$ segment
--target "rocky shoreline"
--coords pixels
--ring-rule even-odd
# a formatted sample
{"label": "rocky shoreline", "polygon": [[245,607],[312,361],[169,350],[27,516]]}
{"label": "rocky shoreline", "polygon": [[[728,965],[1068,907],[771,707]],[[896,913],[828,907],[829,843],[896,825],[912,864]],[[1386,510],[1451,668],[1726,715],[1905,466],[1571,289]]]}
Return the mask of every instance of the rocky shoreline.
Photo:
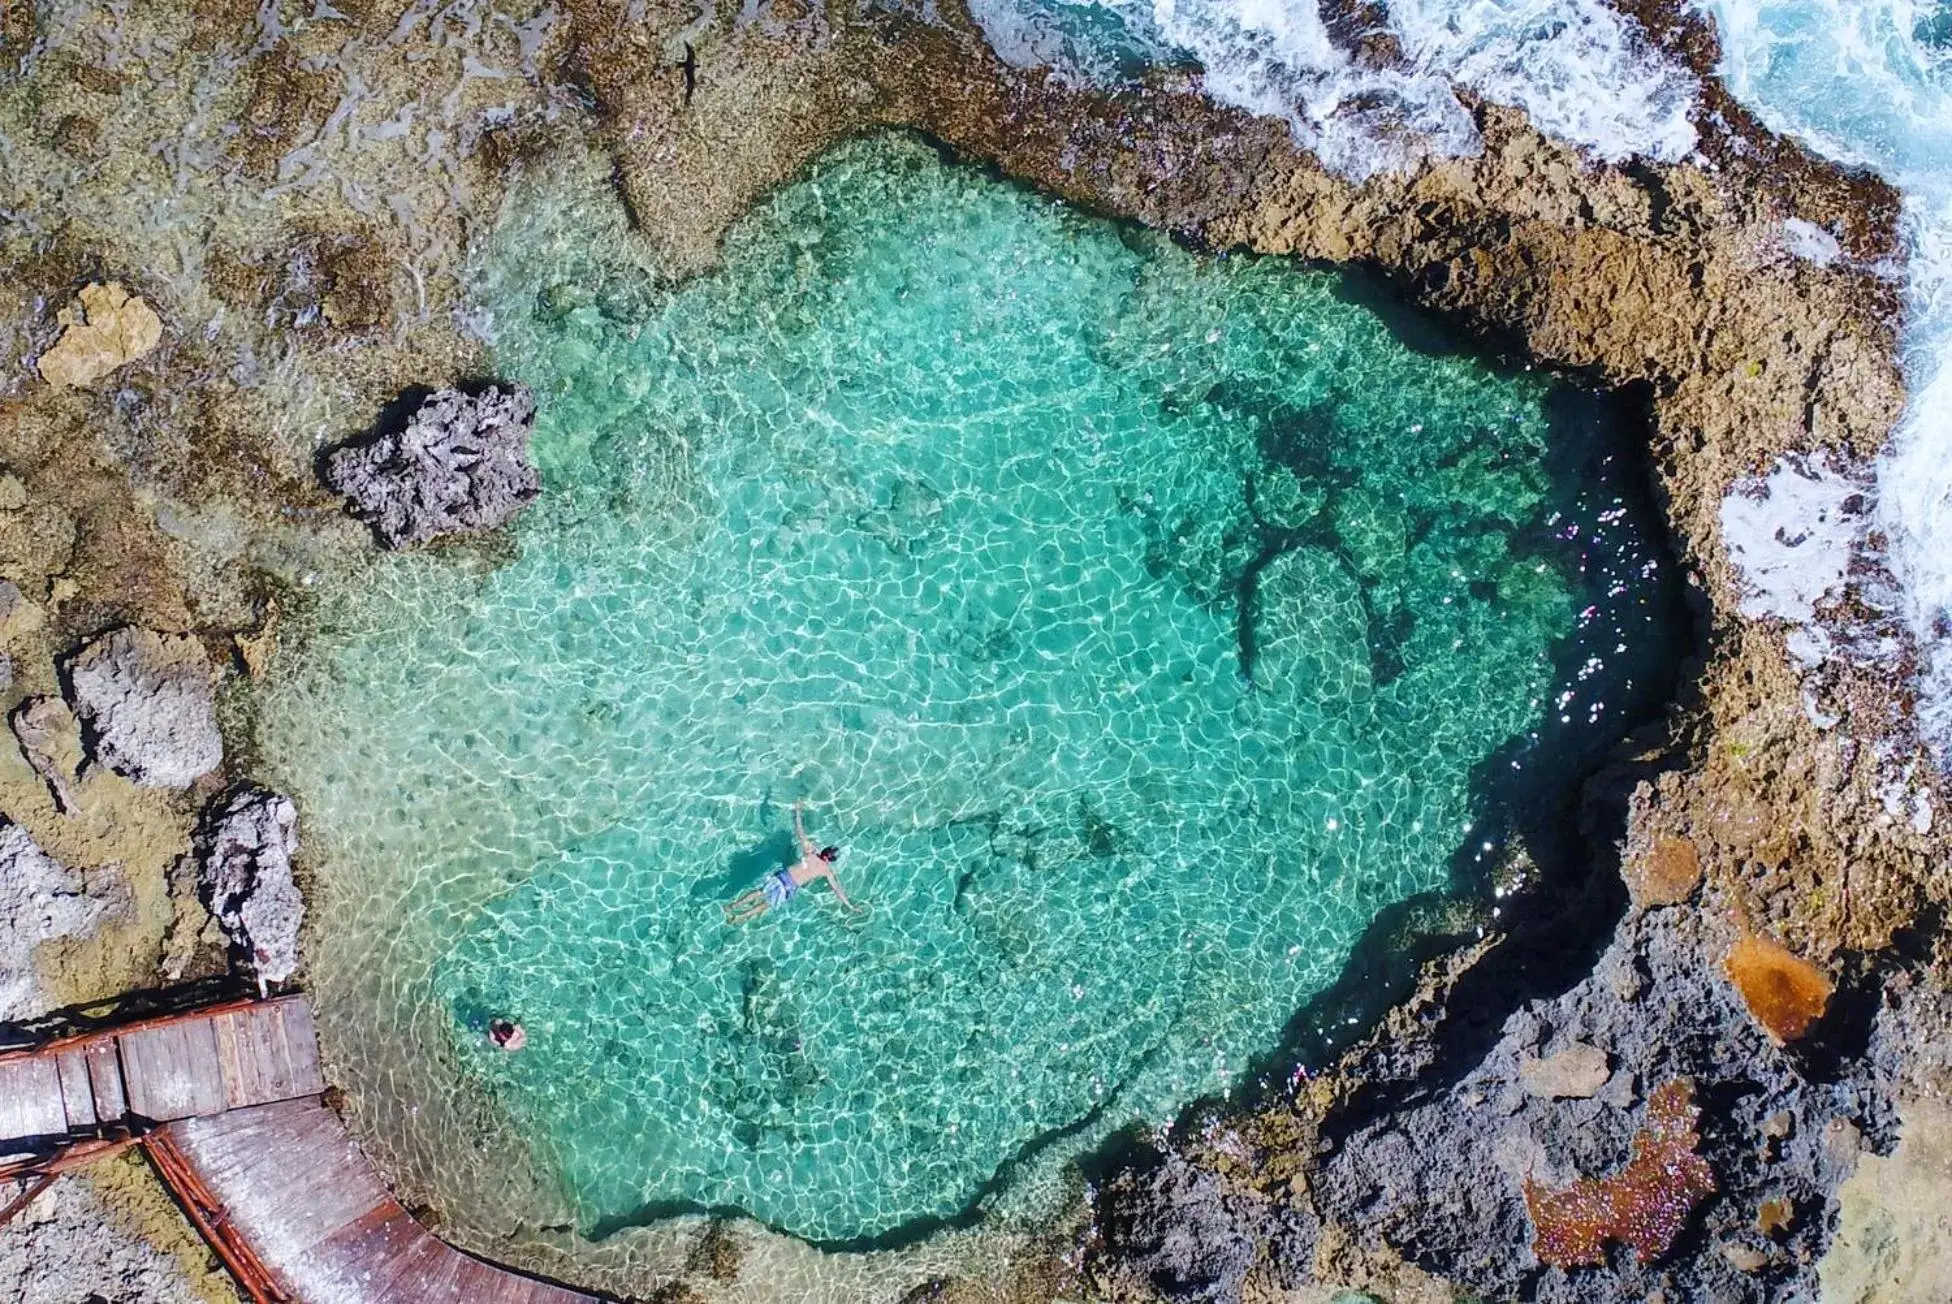
{"label": "rocky shoreline", "polygon": [[[752,203],[834,142],[870,129],[909,128],[1051,194],[1209,246],[1364,266],[1506,355],[1645,398],[1660,498],[1705,616],[1704,660],[1684,701],[1594,782],[1581,830],[1592,854],[1432,965],[1374,1035],[1240,1114],[1190,1118],[1132,1167],[1097,1181],[1082,1260],[1065,1237],[961,1283],[920,1272],[936,1299],[990,1290],[1042,1297],[1065,1281],[1119,1297],[1269,1298],[1346,1284],[1392,1299],[1778,1298],[1816,1283],[1834,1299],[1917,1298],[1856,1288],[1889,1269],[1867,1227],[1898,1226],[1927,1289],[1952,1233],[1913,1197],[1944,1145],[1946,978],[1936,770],[1909,729],[1902,644],[1799,664],[1782,624],[1741,615],[1749,582],[1724,545],[1724,502],[1795,453],[1860,468],[1887,440],[1905,399],[1895,360],[1896,196],[1766,133],[1712,81],[1712,35],[1666,0],[1624,5],[1701,77],[1703,147],[1695,163],[1595,165],[1496,104],[1474,105],[1484,153],[1354,185],[1325,172],[1275,123],[1213,105],[1180,73],[1111,94],[1001,65],[957,5],[836,10],[776,0],[737,18],[613,0],[575,0],[490,24],[368,0],[305,20],[209,0],[184,0],[80,28],[19,5],[1,13],[0,122],[16,161],[1,189],[0,458],[0,570],[25,605],[0,617],[19,755],[0,759],[0,809],[62,868],[120,893],[114,923],[31,949],[42,1009],[227,969],[250,913],[197,887],[191,839],[230,848],[235,872],[289,884],[292,853],[275,810],[221,833],[224,805],[251,774],[250,730],[229,687],[205,710],[195,686],[275,673],[277,646],[315,573],[352,565],[372,541],[316,476],[321,450],[362,434],[402,392],[468,380],[483,356],[460,311],[466,251],[513,181],[564,149],[602,149],[640,241],[672,276],[710,266],[721,234]],[[1669,1249],[1644,1266],[1616,1245],[1600,1267],[1542,1267],[1525,1196],[1620,1170],[1662,1083],[1690,1081],[1714,1186]],[[711,1260],[674,1284],[623,1243],[585,1250],[515,1228],[469,1247],[615,1290],[755,1298],[765,1285]],[[1779,1045],[1740,997],[1725,960],[1743,937],[1779,946],[1836,988],[1814,1028]],[[197,717],[162,754],[139,711],[118,727],[100,712],[131,689]],[[1870,574],[1827,616],[1846,650],[1888,633]],[[1843,256],[1823,264],[1795,254],[1788,219],[1834,232]],[[464,484],[435,513],[472,521],[480,506]],[[525,503],[534,486],[512,471],[487,496]],[[688,42],[696,53],[695,95],[678,66]]]}

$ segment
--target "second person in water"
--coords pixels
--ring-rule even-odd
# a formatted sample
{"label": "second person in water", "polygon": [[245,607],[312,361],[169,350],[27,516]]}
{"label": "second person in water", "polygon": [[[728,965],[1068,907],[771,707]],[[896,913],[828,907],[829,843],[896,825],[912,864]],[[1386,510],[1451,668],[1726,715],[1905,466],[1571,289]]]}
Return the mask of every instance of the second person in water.
{"label": "second person in water", "polygon": [[836,866],[842,850],[833,845],[816,849],[804,830],[802,802],[796,801],[794,809],[794,832],[800,856],[793,865],[770,872],[759,885],[723,907],[729,922],[737,924],[756,919],[771,909],[784,905],[804,888],[821,878],[827,880],[841,904],[853,912],[865,910],[849,899],[837,876]]}

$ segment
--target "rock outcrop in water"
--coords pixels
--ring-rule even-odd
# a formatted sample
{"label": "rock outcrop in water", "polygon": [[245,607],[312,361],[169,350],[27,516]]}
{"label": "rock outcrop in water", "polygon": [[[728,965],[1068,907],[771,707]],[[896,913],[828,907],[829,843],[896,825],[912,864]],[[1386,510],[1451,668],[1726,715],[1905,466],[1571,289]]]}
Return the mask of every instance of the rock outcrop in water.
{"label": "rock outcrop in water", "polygon": [[10,823],[0,827],[0,1024],[45,1013],[51,1004],[36,975],[34,953],[43,943],[86,936],[116,903],[112,896],[90,894],[80,874],[51,858],[22,826]]}
{"label": "rock outcrop in water", "polygon": [[222,925],[235,946],[249,955],[261,985],[288,980],[298,965],[298,938],[304,915],[304,901],[293,879],[292,859],[298,848],[296,805],[288,797],[256,788],[244,788],[208,810],[195,838],[199,891],[209,911]]}
{"label": "rock outcrop in water", "polygon": [[449,534],[490,530],[507,523],[540,494],[540,477],[528,458],[528,442],[535,415],[535,397],[525,385],[488,388],[477,396],[446,388],[425,399],[399,433],[387,433],[337,449],[327,458],[325,476],[330,487],[351,499],[355,509],[388,548],[406,547]]}
{"label": "rock outcrop in water", "polygon": [[185,788],[221,764],[223,751],[215,710],[215,671],[199,640],[188,634],[163,634],[141,627],[123,627],[86,645],[68,665],[75,710],[84,728],[84,739],[92,759],[138,784],[150,787]]}

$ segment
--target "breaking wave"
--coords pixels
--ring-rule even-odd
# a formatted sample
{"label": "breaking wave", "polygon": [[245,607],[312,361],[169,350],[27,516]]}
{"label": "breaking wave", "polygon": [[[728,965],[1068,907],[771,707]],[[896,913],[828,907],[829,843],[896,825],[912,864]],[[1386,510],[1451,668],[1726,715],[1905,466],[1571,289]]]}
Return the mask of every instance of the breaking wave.
{"label": "breaking wave", "polygon": [[1878,520],[1889,538],[1890,562],[1901,581],[1905,614],[1921,646],[1924,674],[1918,716],[1925,732],[1942,751],[1952,739],[1952,366],[1952,143],[1952,4],[1896,0],[1694,0],[1721,32],[1724,55],[1721,73],[1731,92],[1755,109],[1767,124],[1840,161],[1872,168],[1903,190],[1908,251],[1908,317],[1903,354],[1912,398],[1904,423],[1879,468]]}
{"label": "breaking wave", "polygon": [[1205,91],[1221,101],[1288,121],[1298,141],[1337,173],[1358,180],[1428,158],[1470,155],[1482,145],[1459,90],[1524,109],[1539,128],[1613,162],[1635,154],[1671,162],[1690,155],[1698,138],[1689,116],[1694,100],[1692,81],[1649,45],[1635,25],[1598,0],[1391,0],[1370,23],[1333,26],[1313,0],[978,0],[971,9],[1000,56],[1018,66],[1050,66],[1066,77],[1103,81],[1142,66],[1183,59],[1203,69]]}

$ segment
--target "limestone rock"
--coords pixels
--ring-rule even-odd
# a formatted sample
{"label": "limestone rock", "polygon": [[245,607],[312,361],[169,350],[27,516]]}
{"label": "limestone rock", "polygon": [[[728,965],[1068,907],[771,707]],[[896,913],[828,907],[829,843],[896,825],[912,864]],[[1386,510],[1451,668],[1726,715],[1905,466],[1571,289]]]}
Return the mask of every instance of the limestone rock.
{"label": "limestone rock", "polygon": [[1529,1055],[1520,1058],[1517,1071],[1520,1084],[1531,1095],[1545,1099],[1587,1099],[1599,1094],[1611,1077],[1608,1056],[1602,1049],[1585,1043],[1574,1043],[1565,1050],[1545,1058]]}
{"label": "limestone rock", "polygon": [[58,319],[65,329],[58,342],[41,356],[37,365],[43,379],[57,388],[88,386],[119,367],[148,353],[160,342],[163,327],[159,317],[145,301],[129,293],[121,284],[112,282],[86,285],[79,294],[79,305],[63,309]]}
{"label": "limestone rock", "polygon": [[57,812],[66,815],[73,814],[77,808],[72,785],[83,757],[77,721],[65,702],[53,696],[40,696],[23,701],[10,716],[10,724],[23,756],[47,786]]}
{"label": "limestone rock", "polygon": [[217,1296],[199,1291],[177,1258],[134,1232],[126,1203],[112,1207],[98,1192],[99,1169],[93,1174],[72,1173],[63,1177],[0,1229],[0,1297],[13,1304],[102,1300],[125,1304],[199,1304]]}
{"label": "limestone rock", "polygon": [[305,906],[292,877],[292,859],[298,848],[296,805],[286,796],[248,787],[209,809],[195,839],[200,892],[207,907],[236,945],[249,953],[261,983],[281,982],[290,977],[298,965],[298,938]]}
{"label": "limestone rock", "polygon": [[109,905],[108,900],[86,894],[80,876],[45,853],[23,827],[12,823],[0,828],[0,1023],[27,1018],[46,1012],[54,1002],[41,988],[35,973],[34,952],[42,943],[59,938],[83,937],[92,932]]}
{"label": "limestone rock", "polygon": [[45,624],[45,613],[39,605],[26,598],[18,586],[10,580],[0,578],[0,641],[7,641],[39,630]]}
{"label": "limestone rock", "polygon": [[1855,1174],[1838,1189],[1838,1235],[1817,1268],[1824,1304],[1938,1304],[1952,1298],[1952,1169],[1952,1106],[1920,1097],[1900,1106],[1904,1124],[1899,1143],[1889,1158],[1866,1154],[1859,1159]]}
{"label": "limestone rock", "polygon": [[75,706],[92,759],[139,784],[151,787],[185,788],[217,766],[223,756],[214,703],[215,673],[199,641],[188,635],[166,635],[138,627],[123,627],[86,645],[69,666]]}
{"label": "limestone rock", "polygon": [[1299,1264],[1311,1260],[1318,1229],[1314,1220],[1229,1189],[1222,1180],[1174,1155],[1165,1155],[1144,1171],[1124,1171],[1097,1193],[1097,1225],[1109,1251],[1093,1264],[1093,1275],[1117,1298],[1162,1297],[1167,1300],[1214,1302],[1240,1300],[1242,1285],[1267,1244],[1282,1261]]}
{"label": "limestone rock", "polygon": [[448,388],[424,400],[403,431],[339,447],[327,460],[325,477],[329,487],[351,499],[357,514],[370,525],[386,547],[397,548],[422,543],[448,533],[493,530],[514,517],[540,494],[540,477],[528,458],[528,442],[535,415],[534,395],[526,386],[514,385],[506,389],[491,387],[476,397]]}
{"label": "limestone rock", "polygon": [[[1815,1296],[1815,1264],[1828,1236],[1824,1217],[1801,1218],[1775,1231],[1769,1271],[1753,1278],[1712,1248],[1722,1242],[1756,1243],[1755,1211],[1761,1199],[1783,1199],[1795,1207],[1821,1209],[1843,1175],[1824,1143],[1827,1122],[1844,1107],[1868,1129],[1881,1126],[1877,1086],[1890,1067],[1868,1059],[1841,1063],[1835,1081],[1815,1082],[1752,1018],[1717,963],[1727,944],[1726,919],[1706,910],[1629,911],[1590,974],[1560,996],[1529,1002],[1508,1017],[1498,1042],[1452,1086],[1371,1115],[1358,1108],[1352,1125],[1323,1127],[1334,1146],[1309,1177],[1308,1199],[1325,1226],[1340,1226],[1486,1298],[1574,1302],[1669,1298],[1749,1304]],[[1540,1265],[1528,1251],[1534,1232],[1523,1196],[1527,1181],[1558,1188],[1583,1175],[1614,1173],[1630,1161],[1660,1084],[1684,1077],[1695,1081],[1705,1111],[1700,1150],[1722,1195],[1695,1210],[1689,1224],[1700,1233],[1659,1264],[1642,1265],[1627,1253],[1570,1274]],[[1591,1099],[1544,1099],[1518,1085],[1525,1056],[1574,1043],[1606,1047],[1614,1073]],[[1364,1073],[1388,1077],[1386,1093],[1403,1092],[1396,1065],[1414,1066],[1413,1051],[1393,1042],[1363,1061]],[[1893,1032],[1874,1039],[1874,1047],[1918,1044]]]}

